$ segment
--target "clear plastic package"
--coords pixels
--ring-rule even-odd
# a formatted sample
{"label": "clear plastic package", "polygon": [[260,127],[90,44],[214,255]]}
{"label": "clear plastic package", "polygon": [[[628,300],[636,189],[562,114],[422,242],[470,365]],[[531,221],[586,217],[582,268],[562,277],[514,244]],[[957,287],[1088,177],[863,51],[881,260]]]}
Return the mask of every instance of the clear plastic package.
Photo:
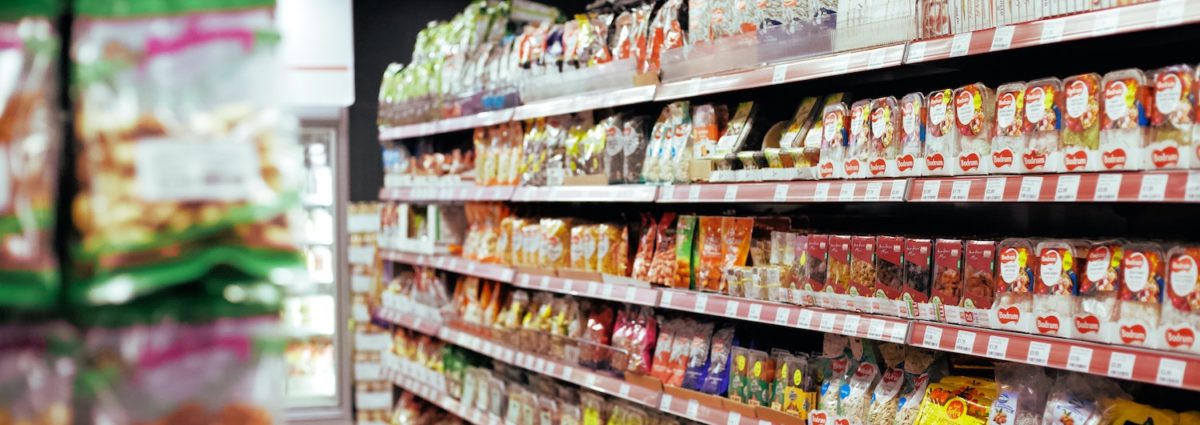
{"label": "clear plastic package", "polygon": [[1078,290],[1080,266],[1084,259],[1079,256],[1080,251],[1072,240],[1048,240],[1036,244],[1037,261],[1032,308],[1034,315],[1033,331],[1039,334],[1066,337],[1074,336],[1073,327],[1067,322],[1073,318]]}
{"label": "clear plastic package", "polygon": [[872,127],[871,123],[872,113],[872,103],[870,99],[864,99],[853,102],[849,115],[849,129],[842,166],[843,178],[862,178],[868,176],[867,163],[871,157],[871,151]]}
{"label": "clear plastic package", "polygon": [[991,150],[992,127],[995,122],[995,92],[980,82],[957,88],[954,93],[955,120],[957,129],[958,156],[954,170],[954,174],[987,174],[990,170],[989,161]]}
{"label": "clear plastic package", "polygon": [[924,154],[926,168],[925,175],[942,176],[953,174],[951,164],[957,161],[959,153],[957,140],[954,93],[951,89],[943,89],[929,93],[927,97],[928,108],[925,117],[926,123],[925,127],[926,133]]}
{"label": "clear plastic package", "polygon": [[1153,96],[1148,97],[1150,133],[1146,139],[1144,169],[1165,169],[1190,168],[1196,165],[1197,155],[1193,147],[1192,137],[1196,104],[1195,81],[1195,71],[1190,65],[1175,65],[1158,69],[1150,73],[1150,83],[1153,87]]}
{"label": "clear plastic package", "polygon": [[922,175],[925,170],[925,156],[926,121],[925,116],[927,104],[923,93],[916,92],[904,96],[900,102],[900,152],[896,162],[896,169],[900,176],[913,176]]}
{"label": "clear plastic package", "polygon": [[889,96],[873,100],[871,106],[870,124],[869,155],[866,168],[868,177],[896,177],[901,175],[898,165],[902,147],[901,140],[902,131],[901,126],[902,115],[899,103],[896,98]]}
{"label": "clear plastic package", "polygon": [[825,105],[822,115],[822,131],[820,160],[818,164],[817,178],[822,179],[828,179],[844,177],[843,162],[846,157],[846,147],[848,138],[849,110],[845,104],[840,102]]}
{"label": "clear plastic package", "polygon": [[1123,243],[1119,241],[1100,241],[1091,243],[1088,248],[1086,266],[1080,280],[1079,295],[1073,321],[1077,338],[1102,342],[1111,342],[1112,334],[1111,328],[1119,318],[1117,309],[1118,291],[1120,284],[1121,266],[1124,255]]}
{"label": "clear plastic package", "polygon": [[1117,342],[1122,344],[1157,348],[1162,344],[1157,339],[1162,308],[1163,290],[1166,277],[1165,255],[1161,246],[1155,243],[1131,243],[1125,245],[1121,269],[1118,309],[1119,327]]}
{"label": "clear plastic package", "polygon": [[1059,172],[1062,168],[1060,137],[1064,98],[1062,91],[1062,83],[1059,79],[1051,77],[1034,80],[1026,84],[1022,122],[1025,145],[1020,157],[1018,171],[1022,173],[1049,172]]}
{"label": "clear plastic package", "polygon": [[1021,156],[1024,152],[1026,141],[1023,124],[1025,103],[1024,99],[1026,88],[1025,82],[1015,82],[1002,85],[997,88],[996,101],[996,121],[995,125],[996,133],[992,142],[991,173],[1015,173],[1020,170]]}
{"label": "clear plastic package", "polygon": [[1102,170],[1100,152],[1100,110],[1102,83],[1100,75],[1093,73],[1070,76],[1062,81],[1065,94],[1064,108],[1064,122],[1060,140],[1063,156],[1062,171],[1070,172]]}
{"label": "clear plastic package", "polygon": [[1100,157],[1103,170],[1133,170],[1142,168],[1142,154],[1147,132],[1148,117],[1144,102],[1147,89],[1145,75],[1140,69],[1125,69],[1106,73],[1102,79],[1103,99],[1100,110]]}

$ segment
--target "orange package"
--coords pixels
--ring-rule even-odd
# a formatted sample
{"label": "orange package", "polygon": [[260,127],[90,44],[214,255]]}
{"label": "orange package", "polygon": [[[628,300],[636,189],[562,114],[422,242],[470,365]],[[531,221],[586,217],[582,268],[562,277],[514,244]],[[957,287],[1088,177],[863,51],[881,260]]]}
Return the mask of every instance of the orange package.
{"label": "orange package", "polygon": [[595,227],[595,271],[606,274],[624,276],[626,272],[628,237],[626,227],[612,224],[601,224]]}
{"label": "orange package", "polygon": [[570,225],[566,220],[562,219],[545,218],[540,221],[540,231],[542,238],[540,252],[541,266],[549,268],[565,268],[570,266],[569,262],[571,249],[570,242]]}
{"label": "orange package", "polygon": [[724,292],[722,282],[722,264],[724,260],[724,250],[722,233],[724,217],[712,216],[700,216],[699,221],[698,239],[699,245],[697,252],[698,261],[696,261],[696,289],[703,291]]}

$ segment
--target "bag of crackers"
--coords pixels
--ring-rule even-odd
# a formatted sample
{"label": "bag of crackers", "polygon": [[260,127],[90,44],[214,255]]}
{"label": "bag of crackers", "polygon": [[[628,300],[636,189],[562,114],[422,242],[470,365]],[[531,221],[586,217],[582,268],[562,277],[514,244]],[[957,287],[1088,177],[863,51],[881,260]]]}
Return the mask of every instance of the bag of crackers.
{"label": "bag of crackers", "polygon": [[283,277],[282,269],[301,269],[304,263],[295,243],[293,213],[303,168],[296,136],[297,120],[285,113],[277,76],[282,72],[272,0],[202,1],[186,2],[85,1],[75,3],[76,26],[71,55],[74,72],[75,132],[79,142],[76,170],[80,188],[73,204],[75,273],[81,281],[74,299],[90,303],[121,302],[110,298],[112,284],[121,284],[122,294],[136,296],[200,278],[219,266],[229,266],[259,278]]}

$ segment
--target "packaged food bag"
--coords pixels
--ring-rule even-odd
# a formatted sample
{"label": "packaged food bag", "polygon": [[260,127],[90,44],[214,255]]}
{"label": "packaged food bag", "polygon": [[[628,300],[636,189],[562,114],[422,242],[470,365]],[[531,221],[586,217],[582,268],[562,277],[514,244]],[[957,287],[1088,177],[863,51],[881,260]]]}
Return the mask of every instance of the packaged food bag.
{"label": "packaged food bag", "polygon": [[5,389],[0,395],[0,419],[12,424],[24,423],[29,424],[66,425],[74,423],[73,386],[77,364],[76,354],[73,346],[78,342],[77,337],[65,323],[45,323],[41,324],[13,324],[0,326],[0,385]]}
{"label": "packaged food bag", "polygon": [[876,263],[874,275],[874,291],[871,295],[874,299],[872,303],[872,313],[896,316],[900,315],[901,307],[901,295],[903,290],[904,250],[904,238],[897,236],[878,236],[876,250]]}
{"label": "packaged food bag", "polygon": [[848,383],[848,376],[853,365],[851,360],[843,354],[835,357],[822,357],[821,360],[824,378],[819,389],[817,409],[832,412],[839,412],[841,397],[841,388]]}
{"label": "packaged food bag", "polygon": [[1015,173],[1019,171],[1021,162],[1019,156],[1024,153],[1026,141],[1023,123],[1025,103],[1024,99],[1026,88],[1025,82],[1015,82],[1002,85],[997,88],[996,96],[995,135],[992,142],[991,172],[997,174]]}
{"label": "packaged food bag", "polygon": [[934,256],[934,249],[932,240],[919,238],[909,238],[904,240],[904,253],[903,286],[901,292],[901,299],[906,308],[902,312],[909,317],[931,320],[938,318],[930,301],[930,290],[932,282],[932,263]]}
{"label": "packaged food bag", "polygon": [[939,176],[951,175],[953,171],[952,163],[957,161],[959,153],[959,146],[957,142],[956,119],[954,93],[951,89],[942,89],[930,93],[927,97],[928,108],[925,117],[925,127],[926,131],[924,157],[926,167],[924,171],[924,175]]}
{"label": "packaged food bag", "polygon": [[1162,335],[1163,347],[1167,349],[1190,352],[1200,352],[1200,346],[1196,342],[1196,336],[1200,328],[1200,247],[1193,245],[1182,245],[1171,248],[1168,254],[1169,259],[1167,281],[1164,289],[1167,293],[1162,310]]}
{"label": "packaged food bag", "polygon": [[1035,278],[1033,302],[1034,324],[1034,331],[1039,334],[1066,337],[1074,337],[1073,327],[1066,322],[1073,317],[1077,301],[1079,274],[1086,257],[1080,257],[1080,252],[1072,241],[1062,240],[1048,240],[1038,243],[1036,249],[1038,262],[1035,268]]}
{"label": "packaged food bag", "polygon": [[830,235],[829,240],[827,273],[824,291],[834,297],[839,308],[845,305],[845,295],[849,294],[850,271],[850,249],[851,237],[846,235]]}
{"label": "packaged food bag", "polygon": [[714,328],[713,323],[696,323],[693,329],[690,343],[688,347],[689,352],[687,363],[682,382],[682,387],[694,390],[700,390],[702,384],[706,376]]}
{"label": "packaged food bag", "polygon": [[[642,183],[660,183],[660,169],[662,158],[666,148],[666,136],[671,128],[670,123],[669,107],[664,107],[655,123],[653,124],[645,150],[645,156],[641,168],[637,182]],[[633,164],[627,162],[626,166],[632,166]]]}
{"label": "packaged food bag", "polygon": [[[57,1],[15,1],[0,5],[0,57],[6,65],[6,72],[0,72],[0,144],[0,162],[11,164],[0,169],[0,234],[5,242],[0,247],[0,301],[0,310],[44,310],[56,305],[61,283],[53,238],[57,206],[58,172],[62,141],[57,101],[59,81],[58,62],[60,43],[54,23],[62,5]],[[126,211],[128,217],[138,217],[138,211]]]}
{"label": "packaged food bag", "polygon": [[1064,108],[1064,124],[1061,136],[1061,146],[1063,150],[1062,171],[1070,172],[1089,171],[1099,171],[1107,168],[1101,166],[1100,137],[1102,80],[1099,74],[1089,73],[1072,76],[1062,80],[1065,94]]}
{"label": "packaged food bag", "polygon": [[699,390],[706,393],[716,395],[726,394],[730,385],[732,350],[735,343],[734,327],[723,327],[715,332],[711,340],[711,350],[708,356],[707,370],[702,378]]}
{"label": "packaged food bag", "polygon": [[869,175],[867,164],[871,155],[872,127],[871,123],[872,113],[872,103],[870,99],[864,99],[853,102],[849,115],[849,130],[841,169],[843,173],[842,178],[863,178]]}
{"label": "packaged food bag", "polygon": [[900,407],[901,391],[905,383],[905,375],[903,369],[891,368],[883,373],[870,398],[870,404],[864,424],[871,425],[893,425]]}
{"label": "packaged food bag", "polygon": [[1146,140],[1143,168],[1148,170],[1163,169],[1190,168],[1197,160],[1197,154],[1194,150],[1192,136],[1196,104],[1195,81],[1195,71],[1190,65],[1176,65],[1158,69],[1150,73],[1148,84],[1152,86],[1152,96],[1147,96],[1150,132]]}
{"label": "packaged food bag", "polygon": [[1100,377],[1075,373],[1068,373],[1055,380],[1054,386],[1046,400],[1042,423],[1061,423],[1061,418],[1068,418],[1075,423],[1082,424],[1096,423],[1103,414],[1103,402],[1108,399],[1117,398],[1128,398],[1113,381]]}
{"label": "packaged food bag", "polygon": [[[624,143],[621,164],[621,182],[629,184],[646,183],[642,172],[650,147],[648,138],[647,129],[651,124],[649,116],[637,116],[624,121],[622,128],[622,139]],[[655,123],[655,128],[659,127]]]}
{"label": "packaged food bag", "polygon": [[988,240],[969,240],[964,242],[963,263],[959,305],[946,305],[944,309],[947,322],[982,327],[987,327],[990,317],[988,313],[991,309],[996,292],[996,264],[997,242]]}
{"label": "packaged food bag", "polygon": [[1113,342],[1116,333],[1114,329],[1119,318],[1117,306],[1119,289],[1121,285],[1121,266],[1124,255],[1123,243],[1119,241],[1099,241],[1091,243],[1087,250],[1087,259],[1086,266],[1080,280],[1078,303],[1075,308],[1073,324],[1076,338],[1101,342]]}
{"label": "packaged food bag", "polygon": [[728,398],[736,402],[743,403],[747,402],[747,382],[749,375],[750,362],[749,355],[750,350],[746,348],[738,346],[734,346],[731,350],[731,361],[732,367],[729,372],[729,377]]}
{"label": "packaged food bag", "polygon": [[1142,346],[1157,348],[1162,344],[1157,339],[1162,307],[1163,292],[1166,275],[1166,258],[1160,245],[1153,243],[1132,243],[1125,245],[1121,268],[1121,283],[1119,289],[1119,301],[1117,305],[1119,320],[1117,342],[1127,345]]}
{"label": "packaged food bag", "polygon": [[838,102],[834,103],[827,103],[822,114],[822,132],[820,154],[820,160],[817,167],[817,179],[827,179],[842,178],[844,174],[843,167],[846,156],[846,147],[848,138],[849,114],[849,108],[843,103]]}
{"label": "packaged food bag", "polygon": [[924,94],[916,92],[904,96],[900,101],[900,153],[896,160],[896,170],[900,176],[921,176],[926,171],[925,162],[926,116],[927,105]]}
{"label": "packaged food bag", "polygon": [[870,402],[876,386],[880,379],[879,367],[871,362],[863,362],[858,366],[849,380],[840,390],[839,415],[856,418],[867,418],[870,408]]}
{"label": "packaged food bag", "polygon": [[1027,332],[1031,332],[1033,300],[1034,270],[1039,260],[1035,253],[1033,241],[1025,239],[1013,238],[1000,241],[997,246],[996,292],[988,322],[992,328]]}
{"label": "packaged food bag", "polygon": [[996,363],[996,383],[999,390],[996,398],[990,409],[987,424],[1038,424],[1044,410],[1046,394],[1052,387],[1055,382],[1046,376],[1042,368],[1037,366],[1014,363]]}
{"label": "packaged food bag", "polygon": [[[303,260],[297,247],[291,212],[298,204],[298,190],[303,168],[296,133],[297,122],[285,112],[279,87],[281,70],[273,0],[248,0],[234,5],[218,1],[167,3],[85,1],[75,3],[76,24],[71,51],[75,89],[75,130],[80,146],[76,168],[81,187],[74,201],[73,221],[80,234],[74,249],[79,281],[71,298],[75,302],[94,304],[119,302],[200,278],[217,266],[230,266],[255,277],[276,279],[302,274]],[[113,284],[121,285],[122,298],[111,298]]]}
{"label": "packaged food bag", "polygon": [[851,297],[858,298],[855,301],[865,307],[867,298],[873,297],[875,292],[876,244],[876,236],[853,236],[851,240],[850,251],[849,280],[849,287],[847,292]]}
{"label": "packaged food bag", "polygon": [[[962,292],[963,241],[956,239],[937,239],[934,243],[934,256],[933,261],[932,284],[930,290],[930,303],[939,306],[958,306]],[[944,311],[938,307],[939,314]]]}
{"label": "packaged food bag", "polygon": [[817,299],[818,295],[824,292],[828,268],[828,249],[829,235],[821,234],[808,235],[805,252],[801,259],[803,272],[803,277],[801,290],[802,298],[800,304],[808,306],[824,304]]}
{"label": "packaged food bag", "polygon": [[1147,92],[1145,73],[1137,69],[1125,69],[1106,73],[1102,81],[1103,95],[1100,111],[1100,163],[1103,170],[1130,170],[1141,169],[1143,165],[1143,149],[1147,132],[1148,116],[1144,100]]}
{"label": "packaged food bag", "polygon": [[991,157],[991,141],[995,119],[995,92],[979,82],[955,89],[954,96],[954,115],[957,131],[958,156],[953,173],[958,174],[986,174],[990,172],[990,165],[987,159]]}
{"label": "packaged food bag", "polygon": [[869,155],[865,168],[867,177],[895,177],[901,175],[897,165],[897,161],[901,153],[901,115],[900,105],[895,97],[884,97],[876,99],[871,102],[869,119],[870,133],[869,143],[867,147]]}
{"label": "packaged food bag", "polygon": [[1025,85],[1024,105],[1022,117],[1022,133],[1026,140],[1020,153],[1018,172],[1025,173],[1048,172],[1059,172],[1062,168],[1062,158],[1060,138],[1063,120],[1064,99],[1063,86],[1059,79],[1051,77],[1030,81]]}

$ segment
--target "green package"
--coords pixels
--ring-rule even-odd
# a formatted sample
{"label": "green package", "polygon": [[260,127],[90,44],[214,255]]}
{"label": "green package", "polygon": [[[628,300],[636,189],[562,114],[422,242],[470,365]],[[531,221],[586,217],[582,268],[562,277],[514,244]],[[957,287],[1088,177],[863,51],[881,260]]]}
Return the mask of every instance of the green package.
{"label": "green package", "polygon": [[698,217],[693,215],[685,215],[678,218],[677,230],[675,235],[676,239],[676,257],[677,263],[674,287],[695,289],[695,265],[698,260],[695,256],[694,242]]}
{"label": "green package", "polygon": [[749,360],[749,350],[745,348],[734,346],[731,351],[733,367],[730,369],[728,398],[734,401],[742,403],[746,402],[746,386],[748,374]]}

